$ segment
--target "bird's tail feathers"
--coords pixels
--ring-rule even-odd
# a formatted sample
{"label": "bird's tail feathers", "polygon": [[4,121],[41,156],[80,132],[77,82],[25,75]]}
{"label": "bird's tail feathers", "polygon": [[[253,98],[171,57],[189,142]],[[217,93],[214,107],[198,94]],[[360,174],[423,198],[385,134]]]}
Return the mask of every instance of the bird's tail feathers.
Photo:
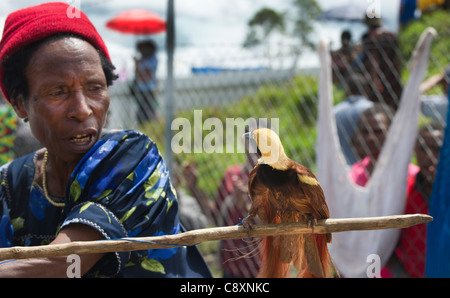
{"label": "bird's tail feathers", "polygon": [[280,261],[280,247],[274,237],[270,236],[262,238],[261,263],[261,267],[257,277],[262,278],[285,278],[290,277],[290,267],[289,263],[284,263]]}
{"label": "bird's tail feathers", "polygon": [[303,244],[303,249],[301,249],[298,258],[294,264],[298,271],[297,277],[309,278],[308,277],[324,278],[328,277],[339,276],[337,269],[332,260],[327,245],[327,235],[321,234],[304,234],[302,242]]}

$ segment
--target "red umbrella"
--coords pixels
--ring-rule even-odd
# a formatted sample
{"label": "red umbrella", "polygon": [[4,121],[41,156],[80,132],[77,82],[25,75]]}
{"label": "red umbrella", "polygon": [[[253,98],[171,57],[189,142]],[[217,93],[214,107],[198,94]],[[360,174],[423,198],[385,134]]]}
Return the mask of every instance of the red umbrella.
{"label": "red umbrella", "polygon": [[160,18],[157,14],[143,9],[131,9],[118,14],[116,17],[107,22],[106,26],[111,29],[124,33],[129,33],[139,35],[145,35],[154,34],[162,32],[166,30],[166,22]]}

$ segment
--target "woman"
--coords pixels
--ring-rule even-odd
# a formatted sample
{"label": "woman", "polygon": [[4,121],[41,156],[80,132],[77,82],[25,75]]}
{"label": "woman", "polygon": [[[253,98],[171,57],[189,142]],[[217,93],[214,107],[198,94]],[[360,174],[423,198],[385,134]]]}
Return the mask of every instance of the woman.
{"label": "woman", "polygon": [[[423,126],[419,131],[419,136],[415,148],[415,153],[418,165],[420,169],[417,175],[408,177],[406,199],[405,214],[429,214],[429,207],[439,159],[440,151],[444,137],[444,128],[442,124],[438,122],[433,122]],[[419,224],[402,230],[400,238],[392,258],[392,268],[390,268],[392,276],[403,276],[417,278],[425,278],[427,234],[427,224]]]}
{"label": "woman", "polygon": [[[377,161],[379,157],[394,115],[394,112],[391,107],[385,104],[375,103],[373,106],[363,111],[359,118],[357,127],[352,137],[352,145],[360,160],[352,165],[349,175],[350,179],[356,184],[364,187],[368,182],[374,170]],[[413,164],[410,164],[408,170],[408,176],[414,176],[419,170],[419,168]]]}
{"label": "woman", "polygon": [[156,56],[157,48],[156,43],[152,40],[143,40],[138,43],[137,46],[140,56],[139,58],[135,58],[135,80],[131,89],[136,101],[138,107],[136,116],[139,124],[141,125],[148,121],[152,120],[156,115],[157,101],[155,95],[155,91],[157,83],[156,76],[156,72],[158,64],[157,54]]}
{"label": "woman", "polygon": [[374,105],[361,113],[358,119],[357,126],[352,136],[351,143],[357,156],[360,160],[352,165],[350,173],[351,180],[355,182],[357,185],[364,186],[368,181],[375,167],[376,162],[380,154],[394,114],[393,110],[385,104],[375,103]]}
{"label": "woman", "polygon": [[[27,119],[35,136],[45,148],[0,167],[0,246],[58,244],[72,242],[174,234],[182,231],[178,218],[178,206],[175,192],[171,184],[166,166],[155,144],[145,135],[136,131],[123,131],[101,135],[110,102],[108,88],[116,77],[106,46],[91,23],[83,13],[75,14],[81,17],[69,18],[67,11],[74,8],[64,3],[48,3],[16,11],[8,16],[0,46],[0,86],[7,100],[13,107],[19,117]],[[80,255],[81,275],[86,276],[143,277],[210,277],[209,270],[195,247]],[[66,276],[68,264],[65,257],[42,258],[0,262],[0,277],[7,276]]]}

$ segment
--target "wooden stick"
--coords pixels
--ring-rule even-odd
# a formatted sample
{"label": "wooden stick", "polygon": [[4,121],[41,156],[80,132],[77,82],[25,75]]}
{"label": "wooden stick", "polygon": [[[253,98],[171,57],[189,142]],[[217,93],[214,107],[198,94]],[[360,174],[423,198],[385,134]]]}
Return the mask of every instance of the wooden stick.
{"label": "wooden stick", "polygon": [[[124,238],[117,240],[84,241],[42,246],[0,248],[0,260],[33,258],[57,256],[66,256],[72,254],[101,253],[131,251],[150,249],[154,249],[169,248],[179,246],[190,246],[198,244],[202,242],[229,239],[238,239],[250,237],[258,237],[306,233],[312,233],[312,228],[308,227],[306,223],[281,223],[283,224],[255,225],[251,231],[246,230],[243,226],[233,226],[204,229],[189,231],[181,234],[151,237],[133,238]],[[413,215],[399,215],[379,217],[363,218],[329,219],[319,220],[313,231],[318,234],[341,232],[356,230],[373,230],[397,228],[406,228],[415,225],[429,222],[433,220],[431,216],[420,214]]]}

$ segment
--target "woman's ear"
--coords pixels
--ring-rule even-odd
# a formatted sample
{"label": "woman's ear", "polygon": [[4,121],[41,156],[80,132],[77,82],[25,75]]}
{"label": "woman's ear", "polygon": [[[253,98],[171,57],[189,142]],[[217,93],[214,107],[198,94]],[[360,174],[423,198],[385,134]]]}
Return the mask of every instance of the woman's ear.
{"label": "woman's ear", "polygon": [[23,99],[11,98],[11,104],[15,111],[18,116],[23,119],[28,117],[27,111],[26,111]]}

